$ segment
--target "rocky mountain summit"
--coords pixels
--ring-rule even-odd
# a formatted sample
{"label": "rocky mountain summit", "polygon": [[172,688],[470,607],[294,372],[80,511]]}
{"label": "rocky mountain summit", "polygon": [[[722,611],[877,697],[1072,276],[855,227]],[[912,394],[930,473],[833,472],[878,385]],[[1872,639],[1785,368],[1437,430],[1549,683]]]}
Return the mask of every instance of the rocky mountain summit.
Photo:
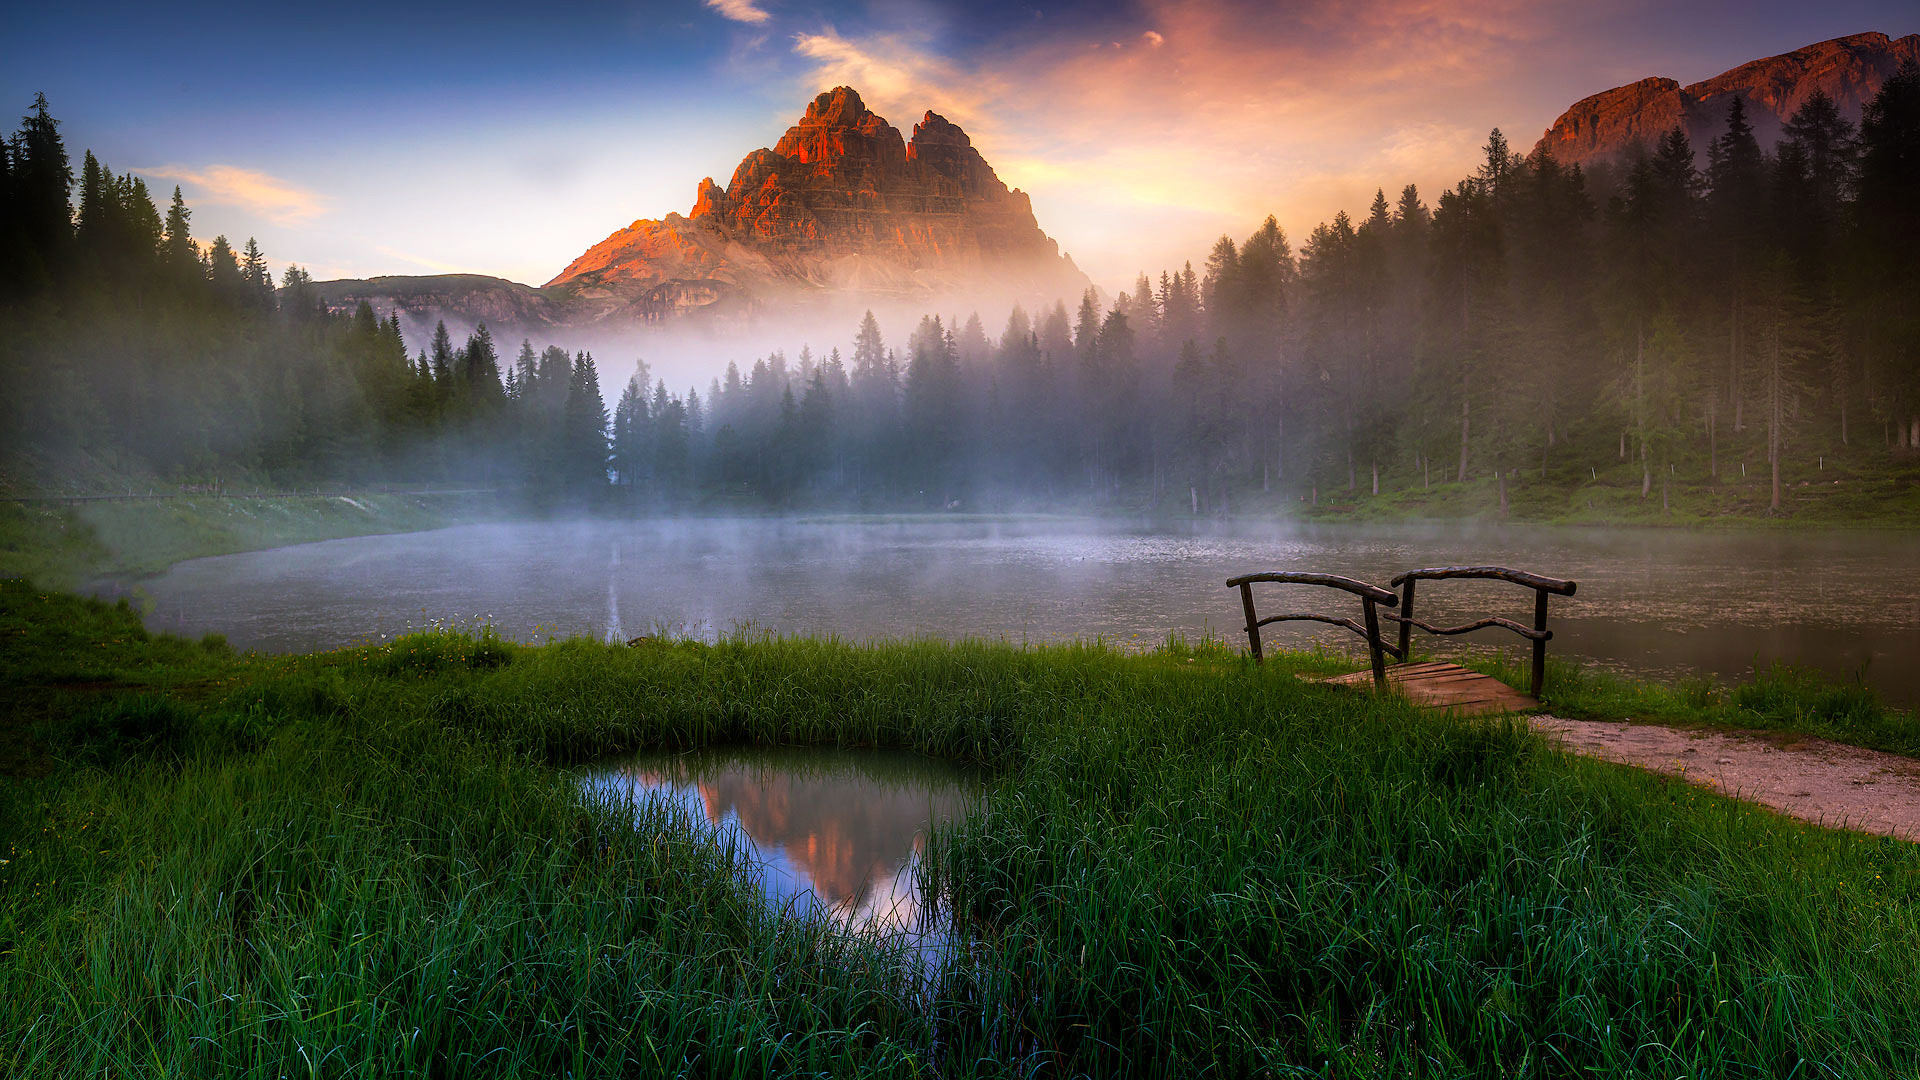
{"label": "rocky mountain summit", "polygon": [[1072,297],[1085,288],[1088,280],[1039,228],[1027,195],[1002,183],[961,128],[929,110],[908,137],[864,105],[856,90],[843,86],[819,95],[773,148],[755,150],[743,159],[724,188],[709,178],[700,181],[690,213],[636,221],[580,255],[547,285],[585,307],[626,310],[644,319],[659,319],[698,308],[757,304],[768,296],[818,290],[909,296],[957,291],[984,284],[1050,297]]}
{"label": "rocky mountain summit", "polygon": [[686,316],[714,326],[743,325],[756,312],[843,308],[853,311],[894,300],[920,305],[952,297],[980,306],[1077,298],[1090,281],[1040,228],[1026,194],[1003,184],[963,130],[935,112],[927,112],[908,137],[865,106],[856,90],[843,86],[818,96],[773,148],[754,150],[742,160],[724,189],[710,178],[700,181],[690,213],[636,221],[585,252],[541,289],[480,275],[389,276],[315,283],[324,304],[348,312],[364,300],[381,313],[398,312],[411,336],[423,335],[440,318],[462,331],[482,321],[511,333],[670,322]]}
{"label": "rocky mountain summit", "polygon": [[1683,86],[1671,78],[1653,77],[1587,97],[1565,111],[1539,141],[1561,162],[1586,165],[1615,158],[1637,146],[1648,147],[1677,125],[1685,129],[1697,153],[1703,154],[1710,141],[1724,131],[1731,98],[1744,97],[1748,116],[1763,147],[1776,141],[1785,122],[1817,91],[1824,91],[1848,118],[1857,122],[1863,107],[1905,60],[1920,63],[1920,34],[1891,40],[1885,33],[1861,33],[1814,44],[1785,54],[1749,62],[1707,80]]}

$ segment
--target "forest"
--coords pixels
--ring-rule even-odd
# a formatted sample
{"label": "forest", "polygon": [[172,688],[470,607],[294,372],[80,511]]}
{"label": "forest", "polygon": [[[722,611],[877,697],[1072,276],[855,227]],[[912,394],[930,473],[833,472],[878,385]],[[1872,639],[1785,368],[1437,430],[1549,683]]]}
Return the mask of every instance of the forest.
{"label": "forest", "polygon": [[1514,151],[1496,128],[1476,169],[1429,203],[1412,184],[1314,228],[1297,249],[1272,216],[1240,242],[1221,236],[1202,265],[1140,275],[1132,290],[998,316],[928,314],[905,341],[888,342],[871,313],[845,342],[727,363],[705,389],[671,390],[641,362],[609,407],[590,353],[497,343],[484,325],[457,344],[443,327],[410,355],[397,316],[324,310],[305,272],[289,264],[276,284],[256,243],[197,242],[178,187],[162,211],[143,180],[84,156],[77,173],[43,97],[0,149],[0,464],[14,486],[99,473],[191,484],[461,484],[620,507],[1141,508],[1220,514],[1251,504],[1349,502],[1390,491],[1484,484],[1505,513],[1510,487],[1565,486],[1628,470],[1645,505],[1667,507],[1670,486],[1762,483],[1766,512],[1784,512],[1783,484],[1832,460],[1909,463],[1920,448],[1920,71],[1909,65],[1886,83],[1857,126],[1817,94],[1793,116],[1776,148],[1763,148],[1735,97],[1720,135],[1699,149],[1678,129],[1620,161],[1588,171]]}

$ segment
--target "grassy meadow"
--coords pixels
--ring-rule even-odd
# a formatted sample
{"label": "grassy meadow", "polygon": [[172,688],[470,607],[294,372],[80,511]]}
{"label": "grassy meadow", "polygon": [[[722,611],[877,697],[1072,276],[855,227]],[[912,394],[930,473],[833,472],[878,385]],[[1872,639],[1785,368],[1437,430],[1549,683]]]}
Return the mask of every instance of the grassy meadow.
{"label": "grassy meadow", "polygon": [[0,577],[18,577],[63,588],[76,588],[100,579],[134,580],[159,573],[185,559],[371,534],[418,531],[502,514],[496,499],[482,495],[433,495],[373,492],[255,499],[210,495],[148,500],[106,501],[77,504],[0,502]]}
{"label": "grassy meadow", "polygon": [[[1899,1076],[1920,1073],[1920,846],[1804,826],[1675,782],[1558,753],[1513,722],[1453,723],[1293,678],[1287,662],[1258,668],[1222,646],[1175,643],[1145,656],[1078,647],[755,639],[616,647],[579,639],[520,646],[470,626],[308,657],[235,655],[222,643],[147,635],[133,611],[10,582],[0,589],[0,688],[11,703],[0,792],[0,1075],[168,1076]],[[883,746],[982,765],[991,777],[982,807],[935,838],[929,862],[972,942],[927,992],[887,943],[775,918],[696,823],[663,811],[646,820],[582,799],[568,768],[639,748],[722,744]]]}

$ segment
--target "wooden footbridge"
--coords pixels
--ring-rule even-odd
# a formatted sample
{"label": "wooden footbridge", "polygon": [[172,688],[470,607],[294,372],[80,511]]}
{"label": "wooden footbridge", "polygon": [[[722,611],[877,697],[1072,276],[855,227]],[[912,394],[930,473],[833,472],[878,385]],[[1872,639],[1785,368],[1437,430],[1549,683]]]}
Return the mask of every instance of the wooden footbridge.
{"label": "wooden footbridge", "polygon": [[[1260,627],[1278,622],[1309,620],[1348,628],[1367,642],[1371,669],[1329,679],[1328,683],[1364,687],[1370,681],[1377,692],[1399,692],[1418,706],[1467,716],[1538,709],[1545,678],[1546,644],[1553,636],[1547,625],[1549,595],[1574,596],[1577,583],[1498,566],[1424,568],[1400,574],[1390,582],[1400,593],[1341,575],[1300,572],[1255,573],[1230,579],[1226,584],[1240,590],[1251,654],[1257,662],[1263,661]],[[1495,616],[1452,627],[1438,627],[1413,617],[1417,582],[1445,579],[1494,579],[1524,586],[1536,592],[1533,627]],[[1412,630],[1416,628],[1433,635],[1452,636],[1495,627],[1509,630],[1532,642],[1531,694],[1523,694],[1490,676],[1445,661],[1410,662]],[[1357,595],[1362,604],[1362,621],[1314,613],[1292,612],[1261,618],[1256,614],[1252,586],[1261,582],[1326,587]],[[1382,618],[1398,625],[1397,642],[1384,640],[1380,626]],[[1387,655],[1400,661],[1389,666]]]}

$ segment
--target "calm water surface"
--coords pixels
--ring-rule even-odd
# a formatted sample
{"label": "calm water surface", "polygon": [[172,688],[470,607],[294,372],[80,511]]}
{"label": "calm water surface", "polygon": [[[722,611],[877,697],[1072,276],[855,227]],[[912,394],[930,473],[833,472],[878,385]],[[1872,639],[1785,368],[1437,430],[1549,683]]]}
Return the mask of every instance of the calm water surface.
{"label": "calm water surface", "polygon": [[952,924],[947,909],[929,910],[919,876],[929,829],[963,816],[979,795],[980,777],[951,764],[904,753],[788,748],[728,748],[681,754],[651,753],[591,770],[581,781],[588,794],[646,813],[649,801],[662,801],[714,829],[718,842],[741,844],[749,858],[750,874],[771,908],[794,917],[823,919],[846,928],[877,931],[901,939],[927,965],[935,964],[952,943]]}
{"label": "calm water surface", "polygon": [[[1280,523],[1161,525],[1050,519],[962,520],[932,518],[875,522],[793,519],[501,524],[336,541],[185,562],[147,586],[157,605],[150,626],[190,634],[221,631],[239,646],[278,651],[314,650],[378,639],[438,620],[485,618],[516,639],[573,633],[618,637],[657,632],[711,638],[745,629],[866,639],[928,635],[1042,642],[1098,636],[1122,645],[1152,645],[1172,634],[1224,636],[1243,647],[1237,596],[1221,584],[1228,576],[1259,570],[1319,570],[1383,583],[1401,569],[1457,563],[1498,563],[1579,581],[1577,597],[1552,600],[1553,652],[1635,674],[1667,678],[1696,673],[1735,678],[1776,657],[1865,678],[1896,702],[1920,705],[1920,535],[1861,532],[1728,533],[1536,528],[1297,526]],[[1532,593],[1498,583],[1429,583],[1419,594],[1423,618],[1496,612],[1530,621]],[[1269,627],[1281,644],[1356,642],[1341,630]],[[1336,594],[1271,587],[1262,605],[1343,603]],[[1520,642],[1502,631],[1483,631],[1484,647]]]}

